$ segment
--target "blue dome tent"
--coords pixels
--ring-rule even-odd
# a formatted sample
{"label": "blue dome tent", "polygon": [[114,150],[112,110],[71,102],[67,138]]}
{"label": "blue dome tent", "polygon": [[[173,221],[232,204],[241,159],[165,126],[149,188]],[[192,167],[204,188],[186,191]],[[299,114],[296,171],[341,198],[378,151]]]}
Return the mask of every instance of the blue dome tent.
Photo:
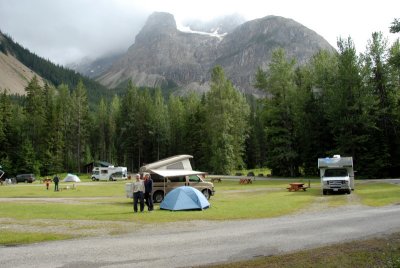
{"label": "blue dome tent", "polygon": [[203,194],[198,190],[192,187],[188,186],[182,186],[173,190],[166,195],[164,199],[160,205],[160,209],[171,210],[175,211],[178,210],[202,210],[210,207],[210,204]]}

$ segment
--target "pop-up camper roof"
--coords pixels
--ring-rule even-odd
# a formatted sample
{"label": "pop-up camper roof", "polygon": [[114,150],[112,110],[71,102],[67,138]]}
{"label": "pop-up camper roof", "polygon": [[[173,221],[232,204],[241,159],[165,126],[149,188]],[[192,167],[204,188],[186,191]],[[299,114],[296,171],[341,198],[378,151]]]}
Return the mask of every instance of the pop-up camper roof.
{"label": "pop-up camper roof", "polygon": [[192,170],[191,164],[189,159],[194,157],[190,155],[177,155],[167,158],[145,165],[140,168],[140,172],[148,172],[155,169],[160,170],[171,170],[169,169],[178,170]]}
{"label": "pop-up camper roof", "polygon": [[155,169],[150,170],[150,171],[159,175],[163,177],[175,177],[182,176],[199,175],[206,174],[205,172],[190,170],[169,170],[163,169],[165,170]]}
{"label": "pop-up camper roof", "polygon": [[345,167],[353,167],[353,158],[351,157],[346,157],[334,156],[336,157],[328,158],[330,157],[323,158],[319,158],[318,161],[318,168],[326,168]]}

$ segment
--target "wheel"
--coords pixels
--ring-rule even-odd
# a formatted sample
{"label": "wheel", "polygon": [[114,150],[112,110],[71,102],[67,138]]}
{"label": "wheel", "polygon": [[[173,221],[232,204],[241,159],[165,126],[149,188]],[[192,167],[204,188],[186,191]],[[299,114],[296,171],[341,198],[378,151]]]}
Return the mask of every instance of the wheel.
{"label": "wheel", "polygon": [[210,191],[209,193],[208,189],[204,189],[202,192],[203,194],[206,198],[208,201],[210,198]]}
{"label": "wheel", "polygon": [[113,178],[111,177],[110,176],[109,181],[113,181]]}
{"label": "wheel", "polygon": [[327,190],[323,190],[323,195],[327,195]]}
{"label": "wheel", "polygon": [[348,189],[347,194],[351,194],[351,190],[349,190]]}
{"label": "wheel", "polygon": [[96,181],[96,178],[94,177],[90,178],[93,180],[91,181]]}
{"label": "wheel", "polygon": [[154,203],[161,203],[164,197],[164,193],[161,191],[156,191],[153,195],[153,199]]}

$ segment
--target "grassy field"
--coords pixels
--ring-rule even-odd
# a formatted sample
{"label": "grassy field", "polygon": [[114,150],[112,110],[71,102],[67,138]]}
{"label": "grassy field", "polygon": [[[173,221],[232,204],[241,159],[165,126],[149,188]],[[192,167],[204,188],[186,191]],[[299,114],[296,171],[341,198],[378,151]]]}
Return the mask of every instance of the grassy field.
{"label": "grassy field", "polygon": [[[55,192],[51,189],[47,191],[44,185],[39,183],[0,186],[0,245],[11,245],[63,239],[104,234],[119,234],[132,231],[135,227],[147,223],[157,223],[196,220],[231,220],[275,217],[292,213],[299,210],[320,209],[349,205],[383,206],[400,203],[399,185],[362,181],[356,181],[356,190],[350,195],[334,195],[322,196],[319,180],[310,179],[311,188],[304,192],[288,192],[286,188],[290,182],[299,181],[308,184],[309,179],[289,179],[259,180],[247,185],[240,185],[238,181],[224,180],[220,183],[215,183],[216,194],[210,200],[211,208],[201,211],[191,211],[173,212],[156,209],[153,213],[133,214],[132,200],[125,198],[124,186],[126,182],[91,182],[88,178],[82,183],[75,183],[75,189],[72,189],[72,183],[61,183],[60,187],[65,190]],[[300,253],[258,259],[248,267],[328,267],[311,256],[325,256],[325,252],[335,252],[336,248],[329,247]],[[376,258],[382,261],[383,255],[378,253],[382,249],[385,255],[391,252],[381,240],[372,240],[376,242],[361,242],[368,247],[360,253],[349,251],[345,251],[341,253],[352,260],[365,259],[363,255],[371,251],[370,246],[376,247]],[[306,262],[295,262],[297,254],[305,255]],[[281,263],[283,259],[293,259],[292,266],[288,261],[286,266]],[[344,244],[339,248],[353,248],[349,244]],[[242,262],[233,267],[246,267]],[[344,262],[344,267],[351,267],[351,263]],[[392,243],[398,249],[398,239]],[[393,258],[398,261],[398,254]],[[272,262],[277,265],[269,266]]]}

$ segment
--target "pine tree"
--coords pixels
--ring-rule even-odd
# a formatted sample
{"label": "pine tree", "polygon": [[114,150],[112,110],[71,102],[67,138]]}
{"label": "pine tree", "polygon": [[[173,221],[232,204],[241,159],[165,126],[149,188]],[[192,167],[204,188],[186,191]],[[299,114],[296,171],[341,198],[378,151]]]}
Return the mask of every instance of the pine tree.
{"label": "pine tree", "polygon": [[85,154],[85,150],[88,137],[89,119],[89,110],[87,98],[87,93],[84,85],[81,80],[77,85],[75,89],[72,94],[72,109],[73,109],[71,125],[72,126],[73,136],[68,140],[73,144],[74,154],[75,166],[74,170],[76,170],[80,173],[84,158]]}
{"label": "pine tree", "polygon": [[256,87],[264,90],[272,96],[269,98],[265,99],[265,131],[267,147],[267,165],[272,171],[272,175],[287,176],[297,176],[299,173],[299,164],[298,143],[296,135],[294,116],[294,101],[293,97],[296,89],[294,68],[295,60],[287,60],[283,49],[276,49],[273,53],[271,62],[269,66],[268,73],[259,70],[256,77],[257,81]]}
{"label": "pine tree", "polygon": [[243,95],[235,89],[230,81],[226,79],[222,67],[217,66],[212,70],[211,85],[211,89],[206,96],[206,126],[208,130],[208,134],[210,150],[210,165],[215,173],[224,174],[228,174],[236,168],[241,168],[244,166],[243,157],[245,146],[245,141],[248,131],[248,126],[247,122],[249,114],[249,107]]}

